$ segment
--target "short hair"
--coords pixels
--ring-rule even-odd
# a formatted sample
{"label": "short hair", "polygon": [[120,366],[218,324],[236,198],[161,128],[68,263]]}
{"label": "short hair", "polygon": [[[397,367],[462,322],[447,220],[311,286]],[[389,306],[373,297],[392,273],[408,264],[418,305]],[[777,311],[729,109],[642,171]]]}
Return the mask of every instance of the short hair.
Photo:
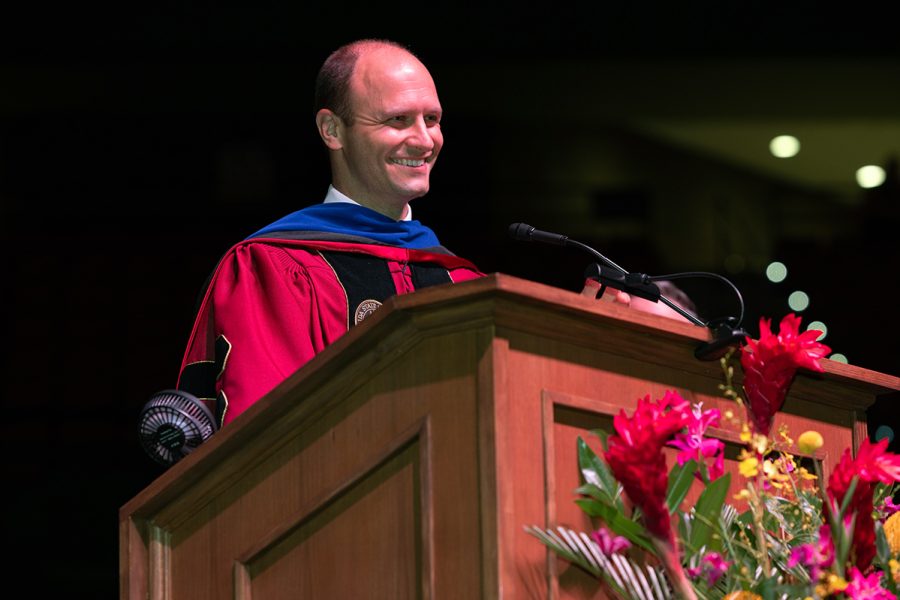
{"label": "short hair", "polygon": [[697,309],[695,304],[687,294],[670,280],[659,280],[654,282],[657,286],[661,294],[691,313],[696,317]]}
{"label": "short hair", "polygon": [[344,45],[332,52],[324,62],[317,75],[315,86],[315,113],[324,108],[331,110],[346,123],[351,124],[353,118],[350,93],[350,82],[358,60],[364,51],[379,47],[392,47],[413,54],[410,50],[399,43],[390,40],[370,38],[358,40]]}

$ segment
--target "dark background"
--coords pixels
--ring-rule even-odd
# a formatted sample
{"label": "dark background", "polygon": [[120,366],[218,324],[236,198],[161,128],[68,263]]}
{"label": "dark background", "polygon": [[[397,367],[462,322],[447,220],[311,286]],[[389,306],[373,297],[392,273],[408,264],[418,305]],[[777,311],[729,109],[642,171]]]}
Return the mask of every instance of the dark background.
{"label": "dark background", "polygon": [[[898,64],[897,36],[892,21],[857,4],[852,13],[804,2],[768,7],[760,4],[529,6],[509,3],[469,9],[390,5],[364,13],[347,6],[314,10],[281,5],[73,6],[61,9],[38,5],[9,13],[0,25],[0,246],[8,264],[3,289],[3,443],[5,540],[16,571],[34,573],[33,593],[105,599],[118,595],[117,510],[162,472],[137,445],[137,414],[151,394],[174,385],[201,285],[217,259],[231,244],[285,213],[322,200],[328,181],[326,156],[312,126],[312,86],[316,70],[331,49],[358,37],[388,37],[410,45],[433,71],[444,106],[446,147],[433,176],[433,192],[413,204],[415,216],[436,230],[445,245],[482,267],[576,290],[589,257],[578,251],[513,243],[505,236],[508,223],[523,221],[586,242],[629,270],[655,274],[692,270],[720,273],[735,282],[747,302],[744,326],[755,335],[760,315],[779,319],[786,313],[785,290],[764,282],[761,266],[777,257],[817,302],[807,317],[829,322],[828,344],[864,367],[900,376],[895,334],[897,194],[891,183],[843,203],[831,191],[799,185],[712,155],[666,144],[630,127],[620,108],[635,104],[674,115],[692,100],[667,105],[665,90],[636,98],[626,88],[591,89],[577,74],[623,64],[665,74],[702,97],[703,86],[731,76],[746,61],[760,61],[782,75],[785,62],[876,64]],[[725,287],[687,281],[687,288],[707,317],[737,313],[735,298]],[[742,100],[740,105],[693,106],[693,111],[757,111],[766,92]],[[709,81],[679,76],[700,63]],[[830,98],[824,96],[804,110],[822,114]],[[890,413],[873,411],[873,422],[891,422]]]}

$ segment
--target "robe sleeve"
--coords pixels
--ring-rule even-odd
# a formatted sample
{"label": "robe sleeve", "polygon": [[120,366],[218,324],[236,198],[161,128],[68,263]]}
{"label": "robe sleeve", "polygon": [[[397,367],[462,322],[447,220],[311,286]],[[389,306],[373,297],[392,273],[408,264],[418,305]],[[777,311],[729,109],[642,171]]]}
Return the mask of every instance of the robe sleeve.
{"label": "robe sleeve", "polygon": [[268,244],[250,243],[237,245],[223,257],[212,279],[201,307],[182,365],[179,388],[190,365],[212,361],[215,366],[215,390],[218,414],[224,426],[346,332],[346,297],[329,267],[316,253],[298,249],[287,249]]}

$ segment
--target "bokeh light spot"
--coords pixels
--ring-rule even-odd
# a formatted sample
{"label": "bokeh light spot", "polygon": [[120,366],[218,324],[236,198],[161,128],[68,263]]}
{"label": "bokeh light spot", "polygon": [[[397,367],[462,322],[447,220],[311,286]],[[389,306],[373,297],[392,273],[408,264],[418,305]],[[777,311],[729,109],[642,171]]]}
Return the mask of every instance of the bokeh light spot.
{"label": "bokeh light spot", "polygon": [[796,137],[789,135],[778,135],[770,141],[769,148],[773,156],[780,158],[789,158],[794,156],[800,151],[800,145],[799,141]]}
{"label": "bokeh light spot", "polygon": [[819,321],[811,321],[807,327],[807,330],[817,330],[822,332],[820,336],[816,340],[822,340],[827,336],[828,332],[828,328],[823,322]]}
{"label": "bokeh light spot", "polygon": [[860,168],[856,171],[856,180],[859,186],[866,189],[877,187],[884,183],[886,176],[886,172],[882,167],[875,165],[867,165]]}
{"label": "bokeh light spot", "polygon": [[766,271],[766,277],[771,281],[775,283],[783,281],[787,276],[787,268],[782,262],[774,261],[767,266]]}
{"label": "bokeh light spot", "polygon": [[809,304],[809,296],[805,292],[797,290],[791,293],[788,298],[788,304],[791,309],[795,311],[800,312],[808,308]]}

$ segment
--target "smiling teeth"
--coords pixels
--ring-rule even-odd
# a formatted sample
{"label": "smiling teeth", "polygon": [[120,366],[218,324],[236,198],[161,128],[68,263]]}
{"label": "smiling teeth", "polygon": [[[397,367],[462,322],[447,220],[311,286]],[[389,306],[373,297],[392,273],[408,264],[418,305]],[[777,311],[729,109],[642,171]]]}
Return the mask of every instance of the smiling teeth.
{"label": "smiling teeth", "polygon": [[424,160],[402,159],[391,159],[393,163],[405,166],[413,167],[417,167],[422,166],[425,162]]}

